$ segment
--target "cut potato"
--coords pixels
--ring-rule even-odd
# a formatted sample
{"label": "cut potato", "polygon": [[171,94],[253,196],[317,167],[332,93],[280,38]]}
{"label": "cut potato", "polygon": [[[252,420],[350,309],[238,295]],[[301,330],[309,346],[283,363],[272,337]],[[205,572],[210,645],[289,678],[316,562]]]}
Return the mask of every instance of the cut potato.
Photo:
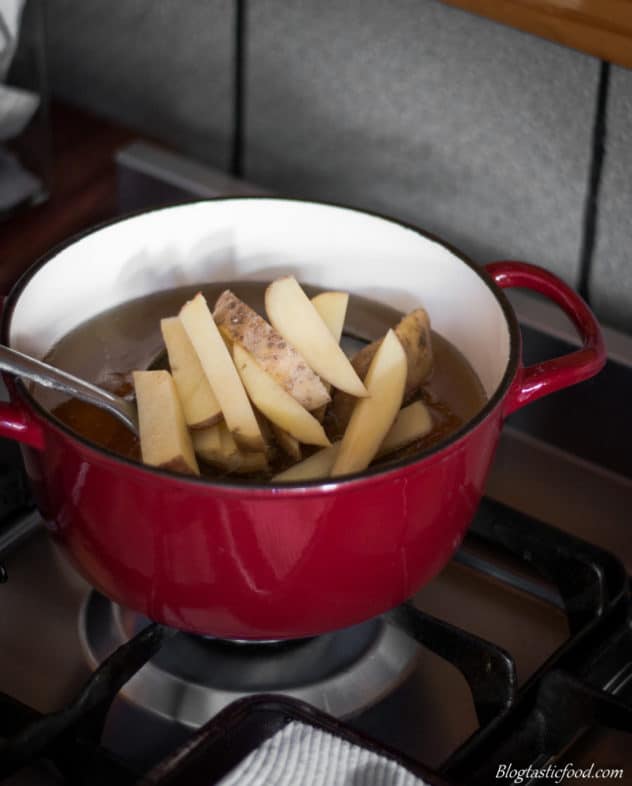
{"label": "cut potato", "polygon": [[239,451],[227,468],[226,466],[227,471],[237,474],[249,474],[257,472],[268,472],[269,466],[267,458],[265,454],[260,452],[253,452]]}
{"label": "cut potato", "polygon": [[399,411],[391,428],[384,439],[378,451],[377,456],[383,456],[400,449],[425,436],[431,431],[433,426],[432,417],[427,407],[420,401],[415,401]]}
{"label": "cut potato", "polygon": [[254,411],[264,442],[264,447],[263,451],[270,461],[273,458],[277,450],[277,445],[274,438],[273,425],[262,413],[255,408]]}
{"label": "cut potato", "polygon": [[235,296],[229,289],[220,295],[215,305],[213,316],[226,341],[232,343],[238,343],[251,353],[266,372],[307,410],[312,410],[329,402],[330,396],[323,383],[317,375],[308,365],[303,357],[267,322],[245,303]]}
{"label": "cut potato", "polygon": [[208,463],[215,464],[222,461],[223,455],[219,424],[216,424],[207,428],[194,431],[191,435],[194,449],[197,456]]}
{"label": "cut potato", "polygon": [[369,397],[357,401],[342,440],[340,450],[331,471],[332,477],[361,471],[367,468],[376,455],[386,435],[392,426],[401,406],[404,394],[407,370],[407,359],[403,347],[393,330],[389,330],[380,345],[367,372],[366,381]]}
{"label": "cut potato", "polygon": [[218,428],[220,435],[221,449],[222,455],[221,462],[217,464],[230,473],[245,474],[260,471],[267,471],[269,467],[267,457],[264,452],[250,452],[241,450],[234,438],[234,436],[223,423],[219,423]]}
{"label": "cut potato", "polygon": [[320,423],[288,393],[259,365],[254,357],[239,344],[235,343],[233,347],[233,359],[244,386],[254,405],[268,420],[286,431],[302,443],[323,446],[328,446],[330,443]]}
{"label": "cut potato", "polygon": [[327,326],[337,344],[339,344],[342,336],[349,298],[349,294],[344,292],[332,291],[328,291],[319,294],[313,297],[311,301],[320,316]]}
{"label": "cut potato", "polygon": [[197,454],[204,461],[228,472],[241,474],[268,470],[268,463],[265,454],[258,452],[246,452],[240,450],[231,433],[223,422],[209,428],[193,432],[192,437],[194,447]]}
{"label": "cut potato", "polygon": [[[432,421],[430,413],[426,406],[420,401],[416,401],[406,407],[401,409],[377,452],[377,456],[384,456],[406,446],[426,435],[432,429]],[[341,444],[339,440],[329,447],[320,450],[272,478],[273,482],[280,481],[287,482],[292,481],[313,480],[329,476],[339,452]]]}
{"label": "cut potato", "polygon": [[[336,342],[339,344],[341,339],[348,305],[349,297],[348,293],[332,291],[318,294],[310,300],[327,326]],[[326,411],[327,405],[324,405],[313,412],[314,415],[319,422],[323,421]],[[327,382],[325,386],[328,392],[330,392],[331,386]]]}
{"label": "cut potato", "polygon": [[405,396],[406,398],[416,393],[421,385],[430,375],[433,365],[433,355],[430,319],[424,308],[417,308],[404,317],[395,328],[395,333],[401,344],[406,354],[408,363]]}
{"label": "cut potato", "polygon": [[220,437],[221,454],[224,458],[225,463],[227,463],[238,458],[240,450],[231,432],[221,423],[217,425]]}
{"label": "cut potato", "polygon": [[196,352],[179,318],[173,317],[162,319],[160,325],[168,356],[170,368],[182,407],[187,425],[193,429],[205,428],[218,422],[222,417],[222,411],[204,372]]}
{"label": "cut potato", "polygon": [[335,387],[357,397],[366,397],[368,393],[350,362],[340,347],[316,309],[293,276],[276,279],[266,290],[265,296],[266,312],[274,328],[301,353],[310,367],[322,378]]}
{"label": "cut potato", "polygon": [[138,410],[140,443],[143,462],[148,465],[183,473],[199,475],[199,470],[190,436],[186,424],[174,381],[169,372],[164,370],[132,372]]}
{"label": "cut potato", "polygon": [[297,462],[301,460],[302,453],[300,444],[298,440],[286,431],[275,424],[270,424],[276,441],[283,451],[292,459]]}
{"label": "cut potato", "polygon": [[[278,459],[293,465],[270,479],[279,483],[335,478],[365,470],[374,460],[413,445],[433,430],[433,417],[417,393],[433,370],[432,334],[427,313],[420,308],[403,317],[396,327],[348,360],[340,346],[349,300],[347,292],[322,292],[310,300],[292,275],[274,280],[264,292],[269,323],[227,289],[218,298],[213,315],[201,292],[185,304],[177,317],[162,319],[160,325],[172,371],[132,372],[138,402],[141,451],[145,464],[200,475],[197,460],[227,473],[260,474],[268,480]],[[318,446],[302,461],[303,444]],[[322,427],[326,412],[328,433]]]}
{"label": "cut potato", "polygon": [[198,293],[194,298],[186,303],[181,310],[179,317],[196,352],[209,383],[220,405],[227,426],[240,446],[247,450],[260,451],[265,450],[265,442],[246,392],[217,326],[214,321],[203,294]]}
{"label": "cut potato", "polygon": [[302,461],[275,475],[272,479],[273,482],[284,482],[323,479],[328,477],[339,453],[341,442],[337,442],[326,448],[321,449]]}
{"label": "cut potato", "polygon": [[[422,307],[404,316],[395,328],[395,333],[405,351],[407,359],[407,375],[404,401],[415,395],[432,370],[433,360],[430,321],[427,313]],[[336,391],[333,399],[332,408],[338,429],[342,432],[349,421],[356,400],[341,391]],[[369,344],[361,349],[350,361],[361,379],[365,378],[369,367],[382,339]]]}
{"label": "cut potato", "polygon": [[[407,360],[407,372],[405,398],[416,392],[429,374],[432,368],[433,359],[430,322],[426,311],[422,307],[414,310],[402,318],[394,330],[406,354]],[[352,363],[359,376],[364,379],[373,358],[381,342],[379,339],[366,346],[353,357]]]}

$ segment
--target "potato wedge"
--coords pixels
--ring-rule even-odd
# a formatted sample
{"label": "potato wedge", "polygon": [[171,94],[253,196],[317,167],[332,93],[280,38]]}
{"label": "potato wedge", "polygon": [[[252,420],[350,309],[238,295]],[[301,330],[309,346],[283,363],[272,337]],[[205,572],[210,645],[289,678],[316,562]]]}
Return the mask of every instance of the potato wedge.
{"label": "potato wedge", "polygon": [[221,462],[223,455],[219,423],[204,429],[200,429],[192,432],[191,436],[195,453],[201,459],[209,463],[214,464]]}
{"label": "potato wedge", "polygon": [[235,343],[233,347],[233,359],[244,386],[255,407],[271,422],[282,428],[302,443],[328,447],[330,443],[320,423],[288,393],[259,365],[254,357],[239,344]]}
{"label": "potato wedge", "polygon": [[[340,345],[349,299],[349,294],[344,292],[333,291],[329,291],[318,294],[310,300],[327,326],[336,342]],[[326,411],[327,405],[323,405],[313,412],[313,414],[319,422],[323,421]],[[332,389],[328,382],[324,384],[328,392]]]}
{"label": "potato wedge", "polygon": [[328,478],[338,455],[340,448],[341,442],[337,442],[326,448],[321,449],[302,461],[277,474],[272,478],[272,482],[285,482],[324,479]]}
{"label": "potato wedge", "polygon": [[299,351],[311,368],[323,379],[335,387],[357,397],[366,397],[368,392],[354,369],[318,312],[294,277],[286,276],[276,280],[267,287],[265,295],[266,312],[274,328]]}
{"label": "potato wedge", "polygon": [[209,383],[220,405],[226,423],[238,444],[246,450],[260,451],[265,449],[265,442],[246,392],[217,326],[214,321],[203,294],[199,293],[183,306],[179,315],[186,332],[196,352]]}
{"label": "potato wedge", "polygon": [[267,472],[269,468],[267,457],[264,453],[258,452],[248,452],[240,450],[233,458],[228,467],[226,467],[227,471],[236,474],[249,474],[257,472]]}
{"label": "potato wedge", "polygon": [[330,396],[323,383],[293,346],[286,341],[274,328],[245,303],[235,296],[229,289],[220,295],[215,305],[213,316],[225,339],[231,343],[238,343],[251,353],[266,372],[306,409],[310,411],[329,402]]}
{"label": "potato wedge", "polygon": [[357,401],[342,440],[340,450],[331,471],[333,477],[365,470],[376,455],[386,435],[392,426],[401,406],[404,394],[407,370],[407,359],[403,348],[394,331],[389,330],[377,350],[366,375],[366,385],[370,396]]}
{"label": "potato wedge", "polygon": [[[430,322],[427,312],[420,307],[404,316],[395,328],[395,333],[403,347],[407,357],[407,375],[404,402],[414,395],[432,371],[433,359]],[[341,432],[345,429],[354,407],[355,399],[341,391],[336,391],[333,397],[332,409],[337,427]],[[352,364],[361,379],[365,378],[369,367],[382,340],[381,339],[364,346],[352,359]]]}
{"label": "potato wedge", "polygon": [[192,439],[195,450],[199,458],[219,469],[239,474],[268,470],[268,463],[266,455],[260,452],[249,452],[241,451],[224,422],[222,422],[207,429],[199,430],[192,433]]}
{"label": "potato wedge", "polygon": [[207,428],[222,419],[222,411],[203,370],[196,352],[179,318],[171,317],[160,320],[160,325],[168,356],[170,368],[182,407],[187,425],[192,429]]}
{"label": "potato wedge", "polygon": [[262,452],[251,452],[241,450],[235,440],[233,435],[228,429],[222,421],[218,426],[220,437],[222,457],[216,464],[228,472],[239,474],[245,474],[260,471],[268,471],[268,462],[266,454]]}
{"label": "potato wedge", "polygon": [[191,440],[173,378],[169,372],[164,370],[133,372],[133,379],[138,409],[140,442],[142,459],[145,464],[182,473],[200,475]]}
{"label": "potato wedge", "polygon": [[423,437],[431,431],[433,426],[432,417],[427,407],[420,401],[415,401],[399,411],[392,426],[383,441],[378,451],[377,456],[383,456],[400,449]]}
{"label": "potato wedge", "polygon": [[294,437],[286,431],[275,424],[270,424],[276,441],[283,451],[287,455],[296,462],[300,462],[302,454],[300,442]]}
{"label": "potato wedge", "polygon": [[222,423],[218,424],[218,428],[220,439],[220,447],[221,455],[223,456],[225,465],[227,465],[238,458],[240,450],[232,434],[227,427],[224,427]]}
{"label": "potato wedge", "polygon": [[311,301],[320,316],[327,326],[335,341],[339,344],[341,339],[349,300],[349,294],[345,292],[333,291],[327,291],[314,296]]}
{"label": "potato wedge", "polygon": [[[407,372],[405,398],[417,391],[419,387],[428,376],[432,368],[433,361],[430,322],[427,312],[422,307],[414,310],[402,318],[394,330],[396,335],[405,351],[407,359]],[[364,379],[373,358],[381,342],[381,339],[368,345],[358,352],[351,361],[360,377]]]}
{"label": "potato wedge", "polygon": [[[384,456],[406,446],[426,435],[432,428],[432,421],[430,413],[426,406],[420,401],[416,401],[400,410],[378,451],[377,456]],[[273,483],[279,481],[283,482],[320,479],[328,477],[334,464],[340,449],[341,442],[337,441],[327,448],[322,449],[284,471],[279,473],[272,478]]]}

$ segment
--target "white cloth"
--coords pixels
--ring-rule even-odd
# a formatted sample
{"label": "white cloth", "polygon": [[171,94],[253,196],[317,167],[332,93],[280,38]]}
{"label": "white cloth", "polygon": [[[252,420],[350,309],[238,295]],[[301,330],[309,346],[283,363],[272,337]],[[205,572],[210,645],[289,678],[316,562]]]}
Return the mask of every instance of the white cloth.
{"label": "white cloth", "polygon": [[14,54],[17,43],[17,38],[23,9],[25,0],[0,0],[0,80],[4,81]]}
{"label": "white cloth", "polygon": [[425,782],[397,763],[333,735],[300,722],[291,722],[279,732],[267,740],[248,756],[230,773],[221,780],[221,786],[427,786]]}
{"label": "white cloth", "polygon": [[[0,142],[6,141],[18,136],[31,119],[39,104],[39,96],[28,91],[0,84]],[[17,43],[25,0],[0,0],[0,82],[4,82],[17,47]]]}

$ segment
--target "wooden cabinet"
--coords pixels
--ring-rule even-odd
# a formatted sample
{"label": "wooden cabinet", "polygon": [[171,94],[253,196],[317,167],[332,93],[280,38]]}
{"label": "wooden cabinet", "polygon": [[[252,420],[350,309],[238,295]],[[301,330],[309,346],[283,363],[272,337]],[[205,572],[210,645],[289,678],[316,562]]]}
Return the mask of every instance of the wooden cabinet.
{"label": "wooden cabinet", "polygon": [[595,56],[632,69],[632,0],[442,0],[447,4],[461,8]]}

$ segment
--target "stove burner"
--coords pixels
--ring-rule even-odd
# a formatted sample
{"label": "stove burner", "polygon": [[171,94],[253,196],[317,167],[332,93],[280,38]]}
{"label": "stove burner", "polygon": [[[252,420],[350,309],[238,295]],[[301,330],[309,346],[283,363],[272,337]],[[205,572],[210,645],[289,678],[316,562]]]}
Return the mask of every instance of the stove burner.
{"label": "stove burner", "polygon": [[[256,693],[279,693],[301,699],[337,717],[343,718],[359,713],[391,692],[407,678],[417,664],[420,648],[409,636],[379,618],[343,630],[299,641],[259,642],[233,642],[179,633],[167,642],[155,657],[125,685],[121,693],[132,703],[189,727],[199,727],[224,707],[239,698]],[[80,618],[80,638],[91,668],[96,668],[107,656],[146,626],[149,621],[142,616],[118,606],[93,590],[85,601]]]}

